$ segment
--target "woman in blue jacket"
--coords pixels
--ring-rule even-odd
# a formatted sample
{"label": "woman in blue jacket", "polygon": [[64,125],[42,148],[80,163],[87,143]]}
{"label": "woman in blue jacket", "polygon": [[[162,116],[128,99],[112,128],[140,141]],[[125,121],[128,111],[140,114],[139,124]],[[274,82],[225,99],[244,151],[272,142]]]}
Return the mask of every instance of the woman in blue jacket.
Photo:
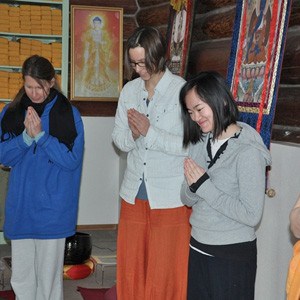
{"label": "woman in blue jacket", "polygon": [[4,108],[0,116],[1,125],[0,132],[0,163],[11,168],[8,191],[6,199],[4,231],[5,237],[11,240],[12,250],[12,273],[11,284],[16,295],[16,299],[51,299],[56,300],[63,299],[62,277],[63,271],[65,238],[74,234],[77,220],[79,190],[82,166],[84,142],[84,132],[81,117],[77,109],[73,107],[65,96],[61,93],[55,78],[55,71],[51,63],[46,59],[38,55],[34,55],[25,60],[22,69],[24,84],[13,101]]}

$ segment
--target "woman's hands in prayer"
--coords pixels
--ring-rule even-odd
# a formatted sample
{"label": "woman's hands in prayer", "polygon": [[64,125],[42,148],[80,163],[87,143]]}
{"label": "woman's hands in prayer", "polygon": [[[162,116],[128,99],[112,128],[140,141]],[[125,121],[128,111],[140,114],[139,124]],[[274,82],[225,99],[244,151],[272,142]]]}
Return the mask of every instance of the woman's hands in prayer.
{"label": "woman's hands in prayer", "polygon": [[27,113],[24,122],[26,132],[31,138],[35,138],[35,136],[39,134],[42,130],[42,127],[41,120],[37,113],[34,109],[33,107],[29,106],[27,110]]}
{"label": "woman's hands in prayer", "polygon": [[128,123],[130,128],[132,132],[132,135],[135,141],[141,134],[142,136],[146,136],[149,128],[150,126],[150,122],[148,118],[143,114],[132,108],[127,111]]}
{"label": "woman's hands in prayer", "polygon": [[188,184],[190,186],[198,181],[206,171],[201,167],[194,162],[194,160],[189,157],[184,160],[184,174]]}

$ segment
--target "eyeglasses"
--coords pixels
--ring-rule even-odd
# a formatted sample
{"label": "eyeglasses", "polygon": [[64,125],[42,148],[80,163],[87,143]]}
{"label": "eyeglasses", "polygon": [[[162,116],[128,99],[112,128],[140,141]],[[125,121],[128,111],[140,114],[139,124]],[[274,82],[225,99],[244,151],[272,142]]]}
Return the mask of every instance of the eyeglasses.
{"label": "eyeglasses", "polygon": [[141,68],[145,68],[146,67],[146,63],[144,62],[132,62],[131,60],[130,64],[132,68],[136,68],[136,66],[139,66]]}

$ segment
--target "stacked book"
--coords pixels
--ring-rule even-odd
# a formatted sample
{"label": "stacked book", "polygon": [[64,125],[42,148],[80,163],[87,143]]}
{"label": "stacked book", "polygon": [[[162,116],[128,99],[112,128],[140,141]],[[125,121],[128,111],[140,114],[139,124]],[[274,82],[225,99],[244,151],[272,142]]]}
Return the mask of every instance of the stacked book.
{"label": "stacked book", "polygon": [[6,32],[27,34],[48,35],[62,35],[62,12],[60,8],[53,7],[46,5],[35,5],[23,4],[19,5],[13,4],[12,5],[3,3],[0,6],[0,32]]}

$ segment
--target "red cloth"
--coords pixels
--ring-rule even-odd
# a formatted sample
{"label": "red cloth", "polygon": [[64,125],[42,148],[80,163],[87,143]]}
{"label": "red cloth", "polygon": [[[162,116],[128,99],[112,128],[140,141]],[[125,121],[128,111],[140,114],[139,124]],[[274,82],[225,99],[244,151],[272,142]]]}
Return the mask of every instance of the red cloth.
{"label": "red cloth", "polygon": [[3,290],[5,291],[0,291],[0,299],[11,300],[15,300],[15,295],[13,291],[14,290]]}
{"label": "red cloth", "polygon": [[111,287],[107,292],[106,292],[104,296],[104,300],[117,300],[117,297],[116,286]]}
{"label": "red cloth", "polygon": [[114,286],[111,288],[100,288],[102,289],[94,288],[89,288],[77,287],[77,291],[79,291],[84,300],[116,300],[116,287]]}

